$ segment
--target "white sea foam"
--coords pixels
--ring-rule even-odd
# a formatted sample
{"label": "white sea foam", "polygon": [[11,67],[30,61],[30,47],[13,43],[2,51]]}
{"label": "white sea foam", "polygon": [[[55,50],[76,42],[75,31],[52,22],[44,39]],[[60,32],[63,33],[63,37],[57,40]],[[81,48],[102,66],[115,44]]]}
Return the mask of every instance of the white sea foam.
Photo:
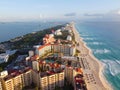
{"label": "white sea foam", "polygon": [[110,50],[106,49],[94,49],[93,52],[95,54],[106,54],[112,52]]}
{"label": "white sea foam", "polygon": [[84,34],[81,34],[81,36],[90,36],[86,34],[87,35]]}
{"label": "white sea foam", "polygon": [[[119,67],[120,69],[120,64],[113,60],[102,60],[103,64],[104,62],[107,67],[108,70],[109,68],[109,70],[111,74],[111,75],[116,76],[114,75],[120,74],[120,70]],[[117,59],[117,61],[118,61],[118,60]]]}
{"label": "white sea foam", "polygon": [[120,60],[114,60],[119,64],[120,64]]}
{"label": "white sea foam", "polygon": [[84,38],[84,40],[96,40],[93,38]]}
{"label": "white sea foam", "polygon": [[96,45],[104,45],[104,43],[100,42],[90,42],[87,44]]}

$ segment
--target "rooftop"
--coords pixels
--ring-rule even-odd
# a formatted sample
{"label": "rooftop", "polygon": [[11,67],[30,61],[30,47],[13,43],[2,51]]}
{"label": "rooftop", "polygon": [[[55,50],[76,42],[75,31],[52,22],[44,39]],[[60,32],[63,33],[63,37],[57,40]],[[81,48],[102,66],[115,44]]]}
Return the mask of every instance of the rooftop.
{"label": "rooftop", "polygon": [[85,81],[83,79],[83,75],[81,74],[77,74],[75,77],[76,90],[81,90],[81,89],[85,90],[86,89],[82,89],[85,88]]}
{"label": "rooftop", "polygon": [[32,69],[28,67],[27,67],[23,70],[18,70],[20,71],[16,70],[11,70],[9,74],[10,75],[8,75],[5,77],[4,78],[5,81],[17,76],[21,74],[25,73],[30,70]]}
{"label": "rooftop", "polygon": [[40,73],[40,76],[43,77],[52,75],[63,72],[64,70],[60,68],[58,69],[49,71],[43,72]]}

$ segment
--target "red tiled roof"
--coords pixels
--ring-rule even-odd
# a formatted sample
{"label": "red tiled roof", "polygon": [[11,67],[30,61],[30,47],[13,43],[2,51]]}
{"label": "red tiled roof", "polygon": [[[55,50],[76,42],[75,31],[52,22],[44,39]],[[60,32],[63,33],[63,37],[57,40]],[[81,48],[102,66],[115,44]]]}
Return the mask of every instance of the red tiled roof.
{"label": "red tiled roof", "polygon": [[35,55],[31,57],[31,60],[35,60],[39,59],[39,56],[37,55]]}
{"label": "red tiled roof", "polygon": [[82,68],[76,68],[77,73],[78,72],[83,73],[81,69]]}
{"label": "red tiled roof", "polygon": [[47,46],[52,45],[50,44],[46,44],[41,46],[37,49],[39,50]]}

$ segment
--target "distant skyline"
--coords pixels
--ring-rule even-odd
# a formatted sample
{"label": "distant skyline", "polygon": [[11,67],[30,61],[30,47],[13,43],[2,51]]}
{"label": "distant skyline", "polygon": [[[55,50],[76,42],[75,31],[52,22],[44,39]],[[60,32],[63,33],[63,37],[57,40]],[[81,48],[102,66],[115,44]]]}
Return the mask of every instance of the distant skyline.
{"label": "distant skyline", "polygon": [[93,16],[94,17],[100,17],[104,15],[104,14],[108,14],[106,15],[113,13],[111,14],[115,13],[119,15],[120,15],[120,0],[1,0],[0,3],[0,21],[19,21],[23,20],[24,21],[31,20],[35,20],[52,19],[62,19],[77,18],[81,18]]}

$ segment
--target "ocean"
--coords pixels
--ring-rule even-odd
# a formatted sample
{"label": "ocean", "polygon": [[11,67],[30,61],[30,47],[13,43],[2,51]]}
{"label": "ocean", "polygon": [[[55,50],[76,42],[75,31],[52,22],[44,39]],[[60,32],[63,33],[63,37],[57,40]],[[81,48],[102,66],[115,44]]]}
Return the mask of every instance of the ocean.
{"label": "ocean", "polygon": [[[103,73],[108,82],[111,84],[114,89],[115,90],[120,90],[120,34],[120,22],[85,22],[77,21],[76,23],[76,27],[81,36],[87,44],[87,45],[93,52],[94,56],[100,60],[105,66]],[[0,23],[0,42],[2,42],[8,40],[9,40],[18,36],[24,35],[28,33],[34,32],[47,28],[61,24],[63,24],[63,22],[55,23],[57,22],[12,22],[14,23],[9,22],[7,23]]]}
{"label": "ocean", "polygon": [[0,42],[6,41],[22,35],[28,34],[29,33],[34,32],[48,28],[61,24],[65,23],[63,22],[7,22],[3,23],[0,23]]}
{"label": "ocean", "polygon": [[89,48],[93,51],[94,56],[102,62],[105,67],[103,73],[103,74],[108,82],[110,83],[114,90],[120,90],[120,22],[101,22],[97,21],[99,22],[76,22],[76,27],[78,31],[80,34],[80,35],[86,43]]}

